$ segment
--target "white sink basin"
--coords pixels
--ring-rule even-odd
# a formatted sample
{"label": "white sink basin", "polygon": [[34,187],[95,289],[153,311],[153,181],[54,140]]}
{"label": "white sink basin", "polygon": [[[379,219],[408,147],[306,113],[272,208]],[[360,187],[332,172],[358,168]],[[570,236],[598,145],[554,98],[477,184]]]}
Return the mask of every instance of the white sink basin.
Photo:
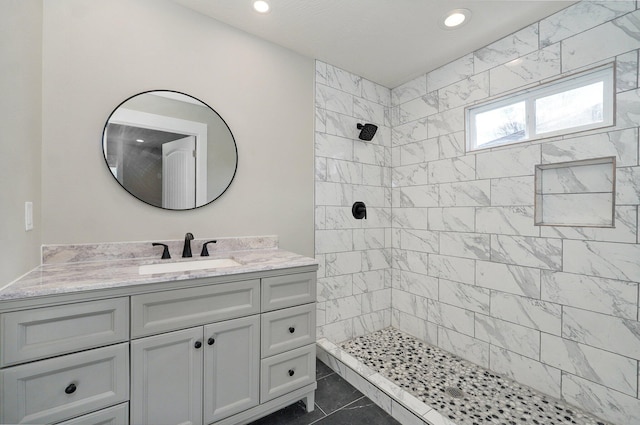
{"label": "white sink basin", "polygon": [[238,266],[241,264],[230,258],[224,258],[220,259],[200,260],[182,262],[162,263],[139,266],[139,274],[141,275],[161,273],[166,273],[198,270],[213,269]]}

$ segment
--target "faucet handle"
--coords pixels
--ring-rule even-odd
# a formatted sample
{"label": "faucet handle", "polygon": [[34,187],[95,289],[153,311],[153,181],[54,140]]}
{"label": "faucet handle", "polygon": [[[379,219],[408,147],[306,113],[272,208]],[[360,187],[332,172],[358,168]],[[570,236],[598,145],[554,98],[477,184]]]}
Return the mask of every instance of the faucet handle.
{"label": "faucet handle", "polygon": [[168,245],[160,243],[152,243],[153,246],[162,246],[164,247],[161,259],[170,259],[171,257],[169,252]]}
{"label": "faucet handle", "polygon": [[208,253],[207,245],[210,243],[217,243],[217,240],[210,240],[212,241],[205,242],[203,245],[201,253],[201,256],[209,256],[209,251]]}

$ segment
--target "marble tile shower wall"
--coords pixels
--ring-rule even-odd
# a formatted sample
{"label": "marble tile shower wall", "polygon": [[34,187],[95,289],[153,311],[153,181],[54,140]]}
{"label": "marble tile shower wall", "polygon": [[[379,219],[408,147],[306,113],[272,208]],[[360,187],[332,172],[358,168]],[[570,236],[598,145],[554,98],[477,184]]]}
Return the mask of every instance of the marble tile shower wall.
{"label": "marble tile shower wall", "polygon": [[[391,326],[391,138],[390,115],[391,93],[389,89],[330,65],[316,61],[315,182],[315,252],[320,265],[318,273],[318,337],[325,337],[333,341],[341,341]],[[372,141],[366,142],[358,139],[357,123],[373,123],[379,127]],[[367,209],[367,220],[355,220],[350,209],[355,201],[364,201]]]}
{"label": "marble tile shower wall", "polygon": [[[640,282],[640,236],[639,232],[640,174],[639,158],[640,92],[638,85],[638,50],[640,46],[640,14],[635,1],[581,2],[392,90],[391,124],[392,176],[392,326],[464,358],[566,401],[617,424],[640,424],[639,380],[640,340],[638,289]],[[616,68],[616,125],[610,128],[466,154],[464,107],[615,60]],[[615,228],[557,227],[534,226],[534,165],[615,155],[617,162]]]}

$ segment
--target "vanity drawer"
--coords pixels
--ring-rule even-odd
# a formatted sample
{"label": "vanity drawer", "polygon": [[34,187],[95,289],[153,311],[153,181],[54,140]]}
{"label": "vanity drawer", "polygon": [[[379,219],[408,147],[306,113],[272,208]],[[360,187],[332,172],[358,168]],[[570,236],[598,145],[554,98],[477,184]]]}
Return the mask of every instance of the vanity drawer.
{"label": "vanity drawer", "polygon": [[2,406],[12,406],[4,409],[0,413],[0,423],[54,423],[127,401],[129,397],[129,343],[124,343],[12,367],[0,371],[0,392],[2,399]]}
{"label": "vanity drawer", "polygon": [[131,296],[131,330],[132,338],[155,334],[249,315],[259,313],[260,309],[260,283],[258,279],[206,286]]}
{"label": "vanity drawer", "polygon": [[315,342],[315,326],[316,304],[314,303],[304,305],[270,312],[262,315],[261,330],[262,339],[261,346],[261,354],[263,358],[277,354]]}
{"label": "vanity drawer", "polygon": [[85,415],[66,421],[56,424],[59,425],[129,425],[129,412],[128,403],[122,403],[122,404]]}
{"label": "vanity drawer", "polygon": [[311,344],[306,346],[273,356],[261,361],[260,403],[263,403],[290,392],[305,385],[315,382],[315,344]]}
{"label": "vanity drawer", "polygon": [[314,302],[316,298],[316,272],[305,273],[267,278],[262,279],[262,311],[264,312]]}
{"label": "vanity drawer", "polygon": [[0,365],[5,366],[43,358],[125,341],[129,338],[128,325],[129,308],[128,297],[118,298],[12,312],[0,315]]}

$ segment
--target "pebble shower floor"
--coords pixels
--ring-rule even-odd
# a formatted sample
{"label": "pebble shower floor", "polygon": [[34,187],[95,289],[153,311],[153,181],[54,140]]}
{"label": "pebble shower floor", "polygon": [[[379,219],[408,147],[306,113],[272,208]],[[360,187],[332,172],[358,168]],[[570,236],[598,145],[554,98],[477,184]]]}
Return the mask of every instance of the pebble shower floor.
{"label": "pebble shower floor", "polygon": [[567,404],[474,364],[461,358],[420,341],[393,328],[388,328],[377,332],[342,343],[342,348],[367,366],[375,370],[459,425],[483,425],[490,424],[513,425],[563,425],[567,424],[590,425],[607,425],[609,424]]}

